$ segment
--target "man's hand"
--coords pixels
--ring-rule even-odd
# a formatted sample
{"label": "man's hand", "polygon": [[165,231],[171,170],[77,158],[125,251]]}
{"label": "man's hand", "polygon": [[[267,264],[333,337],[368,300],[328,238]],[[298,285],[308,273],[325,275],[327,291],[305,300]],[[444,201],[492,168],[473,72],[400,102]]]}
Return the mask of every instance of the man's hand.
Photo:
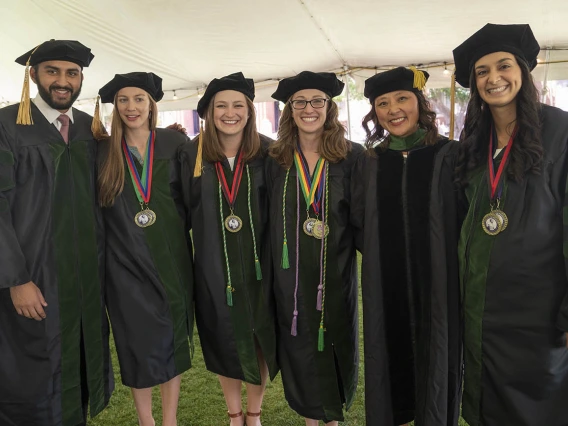
{"label": "man's hand", "polygon": [[32,318],[38,321],[41,321],[47,317],[43,308],[47,306],[47,304],[39,288],[31,281],[29,282],[18,286],[10,287],[10,292],[13,304],[18,314],[30,319]]}

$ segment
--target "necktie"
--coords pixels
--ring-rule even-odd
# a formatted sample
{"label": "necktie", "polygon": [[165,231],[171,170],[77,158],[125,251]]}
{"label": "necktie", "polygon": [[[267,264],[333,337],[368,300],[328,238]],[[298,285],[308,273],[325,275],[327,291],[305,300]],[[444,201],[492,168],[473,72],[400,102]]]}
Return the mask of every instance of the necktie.
{"label": "necktie", "polygon": [[62,114],[56,119],[61,123],[61,127],[59,130],[66,144],[67,142],[68,144],[69,125],[70,117],[64,114]]}

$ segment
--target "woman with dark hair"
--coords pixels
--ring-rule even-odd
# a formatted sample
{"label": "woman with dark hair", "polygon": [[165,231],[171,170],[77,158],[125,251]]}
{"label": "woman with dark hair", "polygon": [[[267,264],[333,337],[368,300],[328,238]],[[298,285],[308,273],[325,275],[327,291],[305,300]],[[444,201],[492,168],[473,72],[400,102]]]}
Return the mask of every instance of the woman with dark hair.
{"label": "woman with dark hair", "polygon": [[152,387],[159,385],[162,397],[163,426],[175,426],[182,373],[191,367],[189,338],[193,328],[191,243],[187,229],[184,225],[185,218],[177,157],[178,150],[188,139],[177,131],[156,128],[157,118],[157,103],[163,96],[161,78],[152,73],[134,72],[126,74],[118,74],[99,91],[102,103],[114,103],[110,137],[106,135],[96,116],[93,126],[95,137],[100,140],[98,184],[99,188],[99,202],[104,212],[106,241],[106,270],[105,299],[115,341],[123,384],[131,388],[140,426],[153,426],[152,403]]}
{"label": "woman with dark hair", "polygon": [[568,114],[556,108],[540,104],[530,71],[536,66],[539,45],[528,25],[500,25],[488,24],[454,50],[457,82],[472,91],[461,136],[462,148],[457,169],[457,179],[464,189],[470,207],[462,229],[459,249],[464,321],[465,384],[463,402],[463,416],[471,426],[517,424],[528,426],[562,426],[568,421],[568,354],[565,334],[568,330],[568,280],[566,274],[566,261],[568,242],[566,185],[567,181]]}
{"label": "woman with dark hair", "polygon": [[452,175],[457,145],[437,133],[436,117],[422,91],[429,76],[427,72],[399,67],[376,75],[366,80],[364,93],[371,103],[371,109],[362,122],[367,134],[367,155],[361,157],[354,168],[351,219],[358,232],[358,247],[363,254],[362,273],[365,362],[365,380],[366,422],[371,425],[405,424],[415,418],[417,425],[456,425],[459,417],[460,366],[459,323],[459,295],[457,246],[459,231],[459,219]]}
{"label": "woman with dark hair", "polygon": [[305,419],[307,426],[317,425],[320,419],[332,426],[343,420],[343,405],[347,410],[353,402],[357,385],[358,361],[357,278],[356,255],[353,230],[349,224],[350,182],[351,171],[355,158],[362,151],[361,147],[345,139],[345,129],[338,120],[338,108],[332,98],[340,94],[344,85],[333,73],[316,73],[305,71],[294,77],[283,79],[272,96],[285,104],[278,130],[278,141],[271,146],[267,169],[268,191],[270,195],[271,239],[275,273],[274,294],[277,310],[278,354],[285,394],[289,405]]}
{"label": "woman with dark hair", "polygon": [[[197,140],[185,147],[181,153],[183,192],[193,232],[195,256],[195,306],[198,331],[207,369],[218,375],[227,405],[231,426],[260,426],[261,405],[268,376],[273,379],[277,373],[274,321],[269,298],[269,289],[272,273],[269,253],[267,187],[264,175],[264,165],[270,139],[258,134],[253,100],[255,93],[254,82],[244,77],[242,73],[236,73],[211,81],[199,102],[197,110],[200,117],[205,119],[205,126]],[[247,391],[247,407],[246,420],[241,407],[241,388],[244,380]]]}

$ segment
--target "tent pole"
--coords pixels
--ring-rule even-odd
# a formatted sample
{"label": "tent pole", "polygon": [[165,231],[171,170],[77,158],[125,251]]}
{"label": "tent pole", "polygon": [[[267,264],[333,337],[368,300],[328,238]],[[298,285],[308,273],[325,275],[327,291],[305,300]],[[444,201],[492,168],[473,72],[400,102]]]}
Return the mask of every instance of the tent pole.
{"label": "tent pole", "polygon": [[345,72],[344,76],[345,82],[346,96],[347,118],[347,137],[350,141],[351,139],[351,127],[350,106],[350,100],[349,81],[347,72],[348,70],[348,66],[346,65],[343,67]]}

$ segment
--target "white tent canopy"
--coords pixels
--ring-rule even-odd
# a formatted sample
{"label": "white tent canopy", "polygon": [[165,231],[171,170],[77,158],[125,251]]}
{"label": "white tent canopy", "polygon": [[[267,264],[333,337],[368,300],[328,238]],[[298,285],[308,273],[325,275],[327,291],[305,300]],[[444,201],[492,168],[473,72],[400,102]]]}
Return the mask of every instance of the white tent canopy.
{"label": "white tent canopy", "polygon": [[[420,64],[432,74],[428,87],[447,87],[451,77],[443,73],[445,61],[452,71],[452,49],[488,22],[499,23],[529,23],[542,48],[560,49],[548,52],[548,61],[564,61],[568,57],[568,37],[568,0],[542,0],[538,2],[511,0],[446,1],[436,0],[421,2],[410,0],[212,0],[206,1],[179,0],[0,0],[2,52],[0,62],[3,78],[0,83],[0,102],[18,102],[25,69],[13,60],[40,43],[51,38],[78,40],[92,49],[95,59],[86,71],[80,102],[92,103],[100,87],[118,73],[137,71],[151,71],[163,77],[165,96],[160,105],[161,111],[195,108],[199,94],[211,79],[239,71],[257,82],[257,101],[269,100],[279,79],[293,75],[303,70],[349,72],[361,88],[361,82],[376,71],[400,65]],[[547,72],[547,79],[568,79],[568,64],[556,62]],[[546,65],[539,65],[534,76],[542,79]],[[543,50],[541,60],[547,55]],[[178,100],[173,100],[175,90]]]}

